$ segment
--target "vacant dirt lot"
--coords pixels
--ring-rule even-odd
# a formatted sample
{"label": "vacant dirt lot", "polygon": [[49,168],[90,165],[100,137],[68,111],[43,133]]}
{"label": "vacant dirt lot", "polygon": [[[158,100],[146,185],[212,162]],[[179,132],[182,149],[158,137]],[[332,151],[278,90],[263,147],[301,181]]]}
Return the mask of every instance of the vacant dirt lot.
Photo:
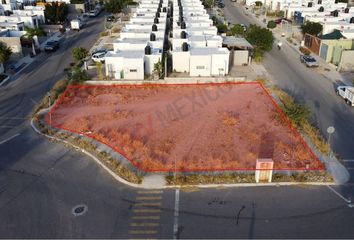
{"label": "vacant dirt lot", "polygon": [[241,84],[183,85],[176,86],[164,85],[117,86],[73,86],[68,89],[52,110],[52,125],[74,132],[81,133],[104,143],[123,155],[137,167],[146,171],[171,171],[236,170],[255,170],[256,158],[273,158],[275,169],[284,170],[298,170],[305,169],[306,164],[312,169],[323,169],[323,165],[315,157],[297,132],[289,126],[289,123],[260,84],[256,83],[243,83]]}

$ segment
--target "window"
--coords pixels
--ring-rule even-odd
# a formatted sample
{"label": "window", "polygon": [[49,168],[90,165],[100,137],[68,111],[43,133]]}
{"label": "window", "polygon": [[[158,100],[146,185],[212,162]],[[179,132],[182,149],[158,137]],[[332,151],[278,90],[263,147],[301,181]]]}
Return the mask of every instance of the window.
{"label": "window", "polygon": [[196,69],[200,70],[205,69],[205,66],[196,66]]}
{"label": "window", "polygon": [[137,69],[130,69],[130,72],[137,72]]}
{"label": "window", "polygon": [[2,4],[6,4],[6,0],[2,0]]}

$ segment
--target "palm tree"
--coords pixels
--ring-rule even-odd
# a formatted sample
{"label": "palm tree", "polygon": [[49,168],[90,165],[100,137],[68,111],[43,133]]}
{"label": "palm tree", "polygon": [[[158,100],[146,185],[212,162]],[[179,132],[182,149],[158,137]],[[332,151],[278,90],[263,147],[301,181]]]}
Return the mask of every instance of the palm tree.
{"label": "palm tree", "polygon": [[5,44],[4,42],[0,42],[0,63],[4,63],[5,61],[9,60],[10,57],[12,53],[12,49]]}

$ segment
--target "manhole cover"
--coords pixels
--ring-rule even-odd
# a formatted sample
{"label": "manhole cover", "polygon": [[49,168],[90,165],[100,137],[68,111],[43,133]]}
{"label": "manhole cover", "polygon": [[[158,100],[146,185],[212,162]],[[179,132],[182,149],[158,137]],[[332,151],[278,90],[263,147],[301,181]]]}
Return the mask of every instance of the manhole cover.
{"label": "manhole cover", "polygon": [[74,207],[73,206],[72,213],[75,216],[80,216],[86,213],[88,209],[88,207],[86,205],[82,204],[80,205],[78,205]]}

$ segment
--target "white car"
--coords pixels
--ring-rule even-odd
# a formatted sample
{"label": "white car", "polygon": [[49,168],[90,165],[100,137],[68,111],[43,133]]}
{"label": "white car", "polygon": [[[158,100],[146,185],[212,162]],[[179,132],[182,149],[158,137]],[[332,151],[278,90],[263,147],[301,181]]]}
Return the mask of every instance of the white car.
{"label": "white car", "polygon": [[91,61],[97,62],[101,62],[102,64],[105,60],[105,58],[106,52],[96,52],[98,53],[94,53],[91,58],[93,60]]}

